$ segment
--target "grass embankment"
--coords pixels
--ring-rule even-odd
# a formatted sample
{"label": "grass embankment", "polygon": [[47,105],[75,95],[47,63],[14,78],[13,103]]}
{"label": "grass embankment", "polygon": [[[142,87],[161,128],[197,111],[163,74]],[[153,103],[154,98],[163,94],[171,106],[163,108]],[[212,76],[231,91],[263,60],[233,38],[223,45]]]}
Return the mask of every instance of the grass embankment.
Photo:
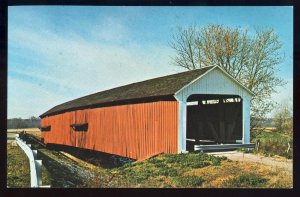
{"label": "grass embankment", "polygon": [[[7,146],[7,186],[11,188],[26,188],[30,187],[30,169],[29,160],[27,156],[19,146],[16,146],[9,144]],[[42,170],[42,181],[43,185],[49,185],[49,174],[43,165]]]}
{"label": "grass embankment", "polygon": [[[270,132],[266,131],[261,131],[257,130],[259,131],[252,131],[252,140],[251,140],[254,144],[259,139],[260,143],[258,151],[254,151],[257,153],[261,153],[268,156],[272,156],[277,155],[282,156],[286,158],[291,159],[293,158],[293,141],[292,136],[286,133],[281,133],[274,131]],[[289,144],[290,144],[290,150],[288,151],[287,152]]]}
{"label": "grass embankment", "polygon": [[[132,162],[122,166],[116,165],[113,157],[98,153],[95,157],[94,153],[81,152],[82,154],[74,154],[74,151],[68,152],[78,158],[82,158],[73,161],[65,157],[56,150],[40,149],[40,156],[50,173],[43,168],[43,184],[47,185],[51,184],[51,187],[73,187],[96,188],[119,187],[141,188],[148,187],[154,188],[175,187],[218,188],[292,188],[292,173],[256,163],[251,163],[231,161],[225,158],[219,158],[214,156],[201,153],[175,154],[176,155],[167,154],[161,155],[144,161]],[[29,163],[27,168],[21,169],[22,157],[17,156],[17,154],[23,154],[24,158],[23,162],[29,162],[26,156],[19,147],[14,147],[14,150],[8,147],[8,187],[21,187],[22,179],[27,179],[27,186],[23,182],[23,187],[30,187]],[[268,155],[273,154],[284,156],[289,136],[284,134],[271,132],[262,132],[256,131],[252,137],[253,142],[260,138],[260,147],[259,152],[263,152]],[[19,149],[20,153],[15,153],[15,149]],[[92,160],[97,158],[96,163]],[[292,155],[292,150],[288,154]]]}
{"label": "grass embankment", "polygon": [[[229,160],[224,157],[217,157],[203,153],[173,154],[166,154],[142,161],[131,162],[119,167],[114,167],[113,162],[110,167],[107,163],[100,162],[97,166],[80,159],[72,159],[68,158],[54,150],[40,149],[40,156],[44,155],[45,163],[46,167],[50,170],[51,187],[70,187],[101,188],[114,187],[121,188],[179,188],[186,188],[190,187],[195,188],[292,188],[292,174],[288,172],[277,169],[272,169],[261,164],[255,163],[236,162]],[[107,157],[99,158],[107,161]]]}
{"label": "grass embankment", "polygon": [[123,180],[118,182],[125,184],[119,186],[124,187],[175,187],[218,188],[292,188],[292,175],[287,172],[272,169],[260,164],[239,162],[235,162],[228,160],[224,157],[217,157],[201,153],[188,153],[190,154],[168,155],[168,154],[159,156],[145,161],[130,163],[118,168],[110,170],[111,174],[115,174],[115,178]]}
{"label": "grass embankment", "polygon": [[194,187],[201,186],[205,180],[200,176],[190,175],[185,175],[185,173],[193,169],[201,168],[212,165],[214,166],[221,165],[221,161],[225,159],[204,154],[184,154],[174,155],[168,154],[140,162],[136,162],[127,164],[112,171],[114,173],[121,176],[130,186],[135,187]]}

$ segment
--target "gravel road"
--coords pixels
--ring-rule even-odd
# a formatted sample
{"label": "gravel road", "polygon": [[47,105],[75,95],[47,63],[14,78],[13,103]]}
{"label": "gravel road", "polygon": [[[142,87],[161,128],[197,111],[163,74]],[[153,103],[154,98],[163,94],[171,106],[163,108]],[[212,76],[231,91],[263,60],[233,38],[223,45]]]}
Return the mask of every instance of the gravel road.
{"label": "gravel road", "polygon": [[275,168],[280,168],[288,171],[292,173],[293,169],[293,160],[289,159],[272,157],[268,157],[259,155],[252,154],[250,153],[246,153],[234,151],[229,151],[231,152],[224,152],[208,153],[216,156],[224,156],[231,160],[235,161],[239,161],[250,162],[259,163]]}

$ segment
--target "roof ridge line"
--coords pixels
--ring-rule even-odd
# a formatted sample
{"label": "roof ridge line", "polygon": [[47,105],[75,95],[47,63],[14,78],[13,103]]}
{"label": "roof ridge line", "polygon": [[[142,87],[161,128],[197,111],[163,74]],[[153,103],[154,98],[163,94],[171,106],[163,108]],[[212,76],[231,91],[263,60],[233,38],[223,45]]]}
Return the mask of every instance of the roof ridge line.
{"label": "roof ridge line", "polygon": [[215,66],[205,66],[201,68],[172,74],[149,79],[128,84],[97,92],[85,96],[79,97],[74,99],[57,105],[53,107],[41,115],[40,117],[49,115],[55,112],[62,112],[66,110],[69,110],[74,108],[104,103],[108,103],[118,101],[134,99],[165,95],[173,95],[179,89],[187,84],[192,80],[205,73],[211,68]]}

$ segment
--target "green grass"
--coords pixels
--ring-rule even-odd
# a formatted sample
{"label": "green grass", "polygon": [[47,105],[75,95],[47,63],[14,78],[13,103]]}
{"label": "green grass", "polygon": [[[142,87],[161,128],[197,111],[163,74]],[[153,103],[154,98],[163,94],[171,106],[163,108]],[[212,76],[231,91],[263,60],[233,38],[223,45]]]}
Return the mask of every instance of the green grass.
{"label": "green grass", "polygon": [[51,183],[50,176],[51,176],[48,170],[45,168],[44,164],[42,164],[42,185],[50,185],[51,187]]}
{"label": "green grass", "polygon": [[189,154],[183,154],[175,155],[171,154],[165,155],[166,164],[167,163],[172,164],[179,167],[184,168],[200,168],[211,165],[220,165],[222,160],[227,159],[224,157],[217,157],[210,155],[202,153],[191,153]]}
{"label": "green grass", "polygon": [[174,184],[178,187],[192,187],[201,186],[204,181],[204,179],[203,178],[198,176],[193,175],[191,176],[179,176],[175,177],[172,179]]}
{"label": "green grass", "polygon": [[[292,137],[286,134],[277,132],[254,131],[252,131],[252,132],[252,142],[254,143],[258,140],[260,140],[260,144],[258,152],[266,155],[269,156],[277,155],[285,157],[289,159],[293,158],[293,148],[292,150],[293,142]],[[288,144],[289,143],[290,143],[291,149],[289,152],[287,152]]]}
{"label": "green grass", "polygon": [[7,186],[11,188],[23,188],[30,187],[30,170],[29,161],[25,153],[22,151],[20,147],[16,146],[12,146],[8,144],[7,147]]}
{"label": "green grass", "polygon": [[[290,175],[286,175],[282,172],[273,172],[269,170],[264,166],[260,166],[257,164],[245,164],[228,160],[224,157],[218,157],[202,153],[190,153],[186,154],[165,154],[140,162],[129,163],[121,167],[109,170],[108,172],[115,174],[115,179],[122,180],[118,182],[123,184],[119,187],[141,187],[162,188],[167,187],[178,188],[203,188],[207,187],[211,188],[215,187],[228,188],[249,188],[290,187],[291,183]],[[281,186],[283,181],[287,183],[283,186]]]}
{"label": "green grass", "polygon": [[114,172],[134,185],[135,184],[139,184],[146,187],[150,186],[161,187],[168,187],[172,186],[179,187],[192,187],[199,186],[204,180],[203,178],[194,176],[186,176],[183,174],[189,170],[211,166],[217,166],[221,165],[221,161],[227,159],[224,157],[217,157],[203,153],[190,153],[188,154],[181,154],[177,155],[171,154],[167,154],[146,160],[146,161],[130,163],[118,168],[117,168],[112,171]]}
{"label": "green grass", "polygon": [[238,176],[231,180],[227,181],[224,185],[225,187],[234,188],[257,188],[266,187],[267,181],[268,180],[258,175],[251,173],[248,174],[243,174]]}

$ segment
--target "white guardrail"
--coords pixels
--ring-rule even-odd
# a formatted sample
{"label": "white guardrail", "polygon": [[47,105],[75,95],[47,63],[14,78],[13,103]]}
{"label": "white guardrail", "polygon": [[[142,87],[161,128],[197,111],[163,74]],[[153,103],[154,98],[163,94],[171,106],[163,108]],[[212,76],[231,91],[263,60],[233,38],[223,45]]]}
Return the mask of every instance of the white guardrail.
{"label": "white guardrail", "polygon": [[42,185],[42,160],[37,160],[37,150],[31,150],[31,146],[30,144],[26,144],[26,142],[19,138],[19,134],[16,134],[16,141],[17,143],[26,154],[29,159],[30,167],[31,183],[31,187],[34,188],[50,188],[50,185]]}

